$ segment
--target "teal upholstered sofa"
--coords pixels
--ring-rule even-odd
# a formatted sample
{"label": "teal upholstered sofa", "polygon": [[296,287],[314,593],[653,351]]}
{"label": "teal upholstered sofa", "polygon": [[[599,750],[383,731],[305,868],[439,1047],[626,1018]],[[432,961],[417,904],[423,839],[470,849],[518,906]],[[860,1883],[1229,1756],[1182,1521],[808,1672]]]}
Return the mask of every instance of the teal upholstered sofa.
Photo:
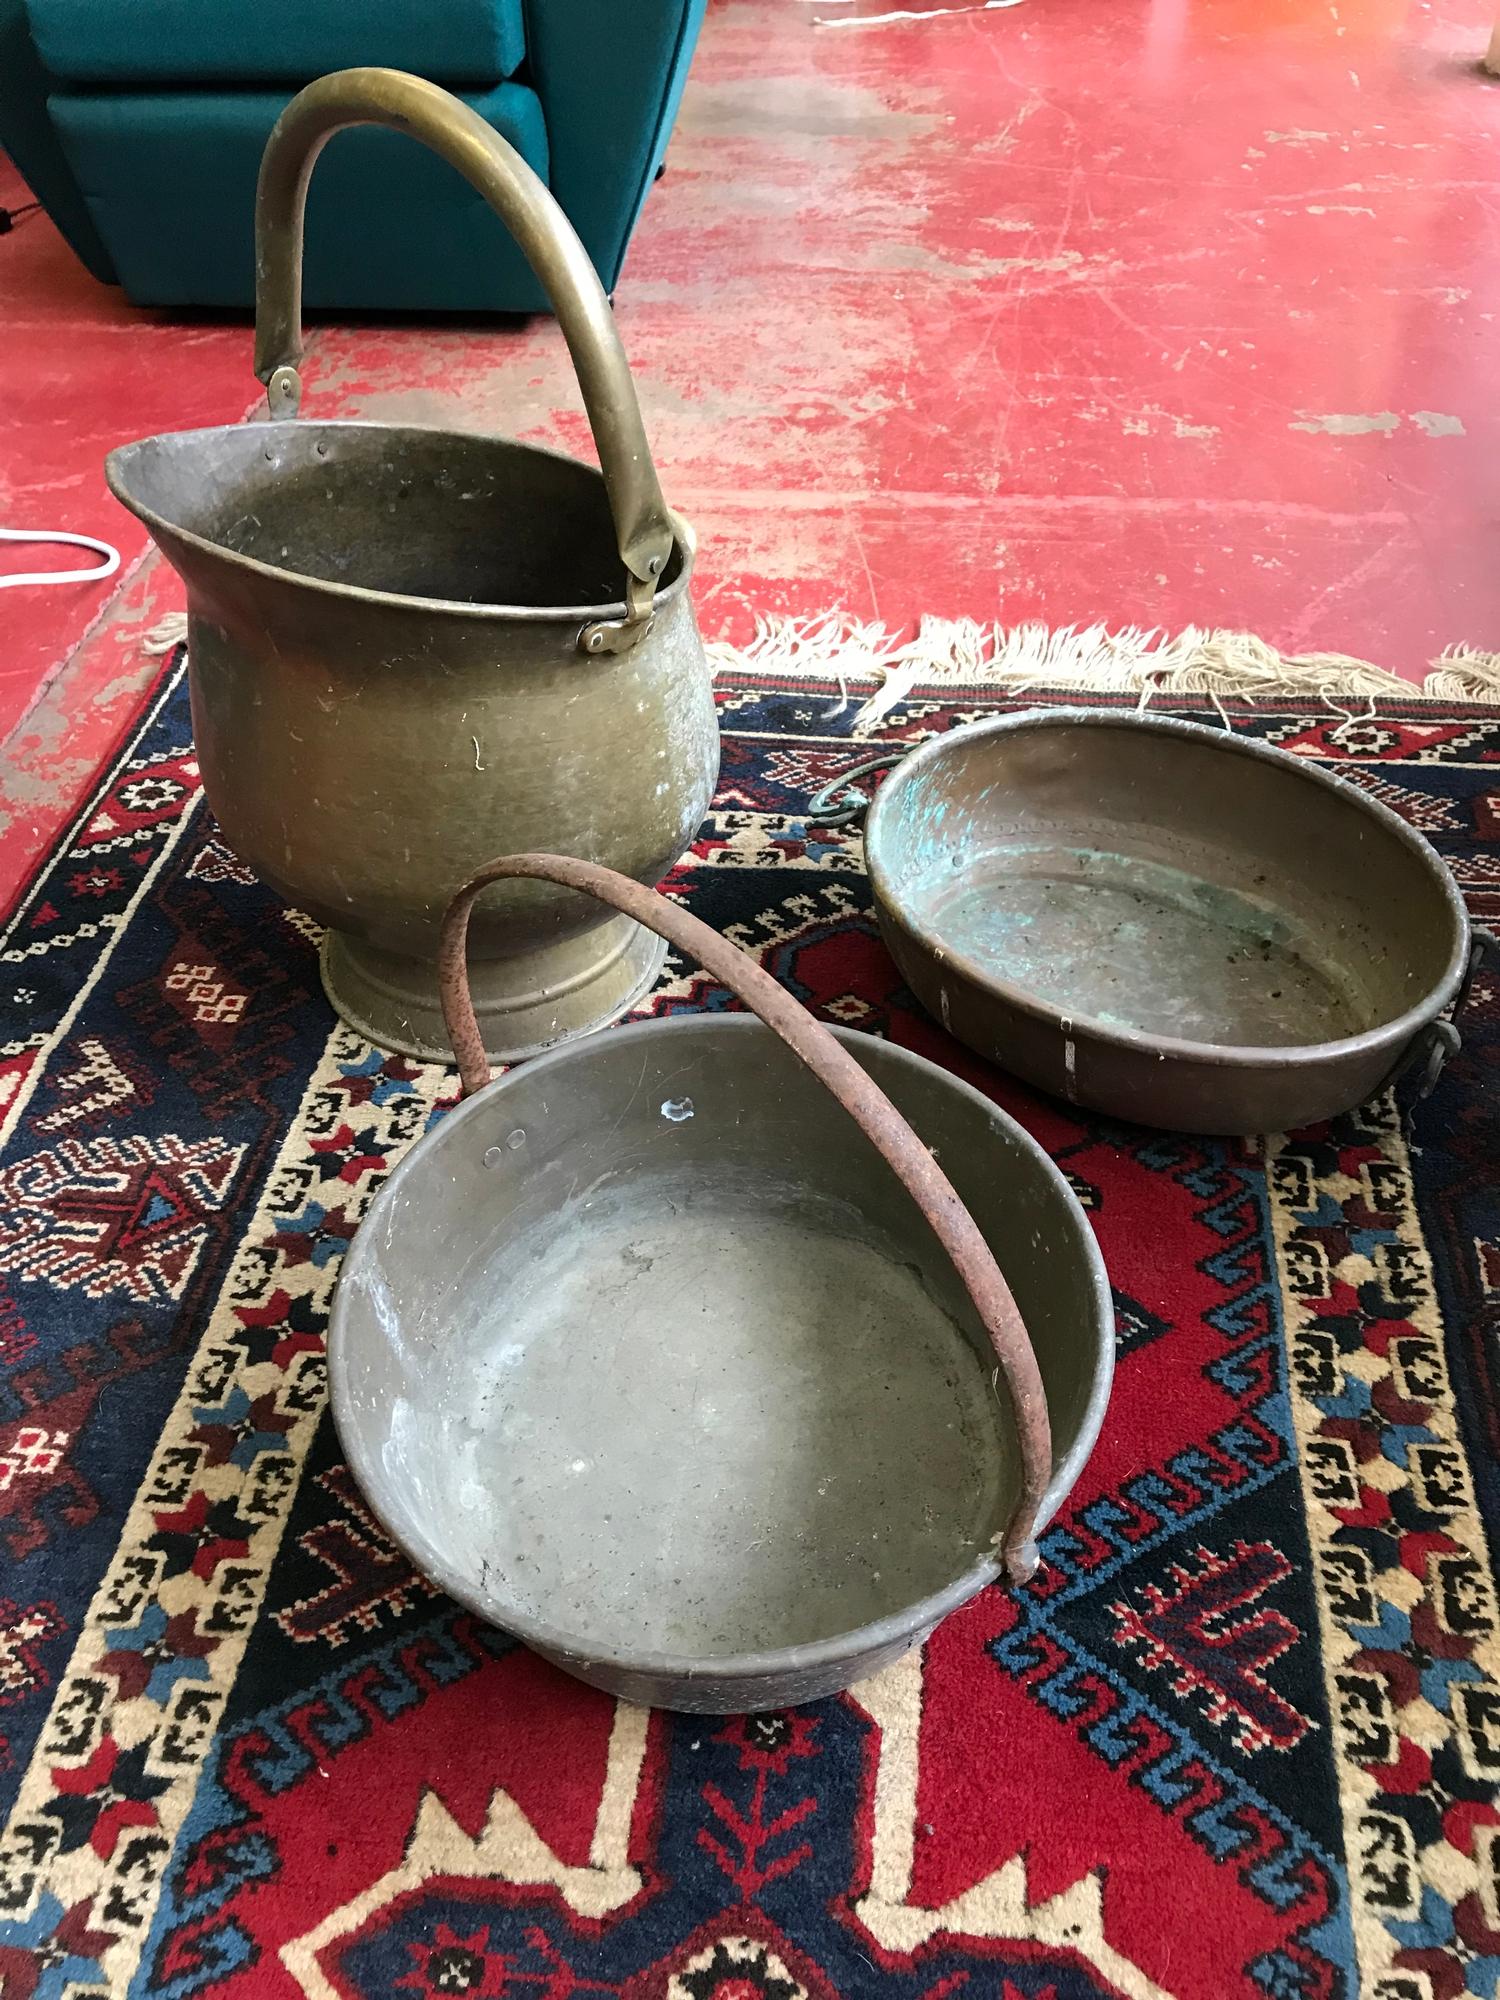
{"label": "teal upholstered sofa", "polygon": [[[276,116],[296,89],[329,70],[370,63],[411,70],[458,93],[519,151],[555,192],[610,291],[669,135],[706,0],[255,0],[0,0],[0,141],[88,267],[142,304],[244,307],[253,301],[253,196],[260,153]],[[446,164],[404,136],[365,128],[337,135],[319,161],[308,195],[305,292],[309,307],[472,311],[544,309],[546,300],[505,231],[476,193]]]}

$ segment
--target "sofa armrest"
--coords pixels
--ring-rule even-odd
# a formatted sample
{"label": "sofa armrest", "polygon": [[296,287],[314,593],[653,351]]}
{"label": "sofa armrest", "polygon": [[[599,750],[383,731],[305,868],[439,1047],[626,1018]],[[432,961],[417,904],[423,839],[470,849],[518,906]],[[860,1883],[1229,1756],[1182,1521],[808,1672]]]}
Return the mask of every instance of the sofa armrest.
{"label": "sofa armrest", "polygon": [[541,100],[548,133],[551,187],[589,251],[608,292],[614,288],[633,228],[665,150],[708,0],[527,0],[527,45],[531,79]]}
{"label": "sofa armrest", "polygon": [[116,282],[114,266],[98,235],[54,129],[47,103],[51,80],[41,64],[32,41],[25,0],[0,0],[0,143],[68,243],[93,276],[105,282]]}

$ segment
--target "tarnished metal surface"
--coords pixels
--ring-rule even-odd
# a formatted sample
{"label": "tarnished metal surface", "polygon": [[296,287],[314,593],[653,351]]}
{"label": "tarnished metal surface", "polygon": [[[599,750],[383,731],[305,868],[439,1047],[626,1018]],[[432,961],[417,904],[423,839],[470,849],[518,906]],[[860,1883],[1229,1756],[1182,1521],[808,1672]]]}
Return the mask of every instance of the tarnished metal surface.
{"label": "tarnished metal surface", "polygon": [[866,858],[884,933],[904,976],[928,1010],[968,1046],[1066,1100],[1169,1129],[1230,1133],[1292,1129],[1353,1107],[1403,1071],[1441,1063],[1438,1017],[1456,998],[1470,961],[1470,931],[1461,898],[1440,858],[1400,818],[1359,790],[1278,749],[1193,723],[1099,710],[1047,710],[960,729],[921,746],[879,789],[865,824]]}
{"label": "tarnished metal surface", "polygon": [[[759,967],[679,907],[588,864],[531,854],[482,869],[456,900],[443,941],[444,988],[468,1096],[403,1162],[373,1205],[344,1267],[330,1331],[331,1394],[343,1444],[374,1508],[414,1560],[454,1594],[581,1677],[635,1699],[712,1712],[782,1705],[833,1691],[897,1655],[1004,1567],[1022,1578],[1035,1566],[1034,1539],[1077,1477],[1102,1421],[1114,1359],[1109,1284],[1078,1201],[1040,1146],[983,1095],[909,1052],[816,1023]],[[463,992],[462,957],[467,910],[492,881],[536,874],[599,895],[660,930],[767,1019],[717,1014],[637,1024],[524,1064],[492,1084]]]}
{"label": "tarnished metal surface", "polygon": [[[338,1011],[380,1045],[430,1057],[446,1054],[433,967],[440,917],[453,886],[497,847],[562,846],[655,882],[690,842],[713,791],[719,751],[710,682],[688,595],[693,539],[663,503],[613,319],[588,259],[552,198],[508,146],[459,101],[414,78],[367,69],[324,79],[292,100],[267,148],[257,214],[261,286],[256,353],[277,413],[296,411],[301,207],[313,161],[330,133],[351,122],[391,123],[441,151],[500,210],[547,283],[577,366],[605,472],[518,443],[412,427],[279,421],[154,437],[110,454],[110,487],[145,523],[187,585],[195,736],[209,800],[231,844],[265,881],[328,927],[323,978]],[[534,887],[491,898],[475,919],[475,991],[489,1049],[502,1060],[529,1053],[614,1019],[649,985],[662,957],[657,940],[578,897]]]}

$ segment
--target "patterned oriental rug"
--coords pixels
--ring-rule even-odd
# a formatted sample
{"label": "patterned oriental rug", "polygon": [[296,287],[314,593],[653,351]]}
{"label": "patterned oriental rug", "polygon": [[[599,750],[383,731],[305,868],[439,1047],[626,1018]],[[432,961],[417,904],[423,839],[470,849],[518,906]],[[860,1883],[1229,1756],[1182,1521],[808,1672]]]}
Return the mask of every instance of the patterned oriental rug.
{"label": "patterned oriental rug", "polygon": [[[340,1459],[325,1406],[322,1334],[342,1255],[380,1178],[453,1094],[448,1073],[382,1055],[337,1026],[318,986],[314,929],[258,885],[221,841],[199,796],[181,668],[172,662],[114,767],[28,894],[4,942],[6,1148],[0,1158],[0,1986],[6,2000],[102,1994],[241,2000],[622,1995],[634,2000],[1161,2000],[1437,2000],[1495,1993],[1500,1972],[1500,1653],[1492,1549],[1499,1520],[1500,978],[1481,976],[1456,1059],[1408,1144],[1390,1104],[1294,1137],[1225,1144],[1124,1128],[1032,1097],[972,1060],[914,1008],[876,935],[856,833],[808,834],[805,797],[869,745],[846,740],[863,696],[764,668],[723,676],[724,777],[715,810],[672,886],[826,1017],[912,1046],[993,1092],[1047,1143],[1089,1208],[1116,1285],[1121,1357],[1106,1430],[1029,1588],[986,1591],[916,1655],[841,1699],[755,1720],[681,1720],[622,1707],[567,1680],[430,1589],[376,1531]],[[1338,766],[1434,839],[1483,920],[1500,915],[1500,708],[1413,692],[1332,706],[1314,696],[1235,708],[1234,726]],[[907,677],[876,733],[900,741],[1051,696]],[[727,1005],[700,973],[669,961],[650,1012]],[[1214,717],[1214,702],[1173,697],[1172,710]]]}

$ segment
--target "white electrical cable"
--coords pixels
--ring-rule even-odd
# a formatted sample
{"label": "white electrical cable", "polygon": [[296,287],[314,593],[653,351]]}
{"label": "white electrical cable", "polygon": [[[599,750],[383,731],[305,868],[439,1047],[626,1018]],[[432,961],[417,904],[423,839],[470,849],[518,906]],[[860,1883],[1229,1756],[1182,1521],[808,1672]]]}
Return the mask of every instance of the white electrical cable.
{"label": "white electrical cable", "polygon": [[105,559],[96,567],[0,574],[0,588],[21,585],[45,585],[101,580],[114,574],[121,565],[120,551],[96,538],[65,532],[46,533],[0,528],[0,542],[73,546],[93,551]]}

